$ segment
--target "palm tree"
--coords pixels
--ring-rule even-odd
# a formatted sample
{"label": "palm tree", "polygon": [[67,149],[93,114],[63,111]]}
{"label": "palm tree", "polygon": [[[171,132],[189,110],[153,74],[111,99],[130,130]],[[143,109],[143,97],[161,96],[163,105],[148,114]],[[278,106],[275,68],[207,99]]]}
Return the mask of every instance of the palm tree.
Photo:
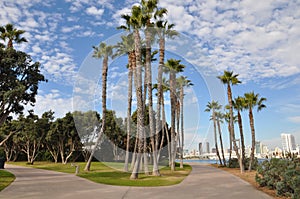
{"label": "palm tree", "polygon": [[226,166],[226,162],[225,157],[223,143],[222,134],[220,122],[221,124],[223,121],[224,115],[219,111],[218,111],[215,113],[217,125],[219,134],[220,144],[221,150],[223,161],[223,165]]}
{"label": "palm tree", "polygon": [[205,112],[212,112],[212,117],[211,119],[213,120],[214,130],[214,135],[215,143],[216,153],[220,163],[220,165],[223,165],[222,162],[219,152],[218,145],[216,129],[217,129],[216,112],[217,109],[218,111],[221,107],[218,103],[218,102],[213,100],[212,102],[208,102],[208,104],[206,106]]}
{"label": "palm tree", "polygon": [[[179,89],[179,93],[180,109],[179,107],[180,113],[180,117],[181,125],[180,123],[181,131],[180,129],[181,138],[179,139],[180,157],[180,168],[183,168],[183,157],[184,139],[184,115],[183,111],[184,93],[184,87],[188,87],[193,86],[193,82],[192,84],[190,80],[188,80],[186,76],[179,76],[181,77],[177,78],[177,82]],[[178,132],[179,134],[179,131]]]}
{"label": "palm tree", "polygon": [[245,102],[245,98],[238,96],[240,97],[235,98],[233,102],[233,106],[236,111],[237,111],[237,116],[240,133],[241,145],[241,155],[242,161],[241,159],[242,164],[241,167],[242,165],[241,171],[244,172],[245,168],[245,143],[243,129],[242,119],[241,115],[241,111],[243,111],[246,105]]}
{"label": "palm tree", "polygon": [[252,138],[251,155],[250,154],[249,169],[247,170],[251,171],[253,162],[254,160],[255,141],[255,133],[254,122],[253,111],[252,113],[253,108],[257,106],[257,111],[259,111],[266,107],[266,105],[262,103],[267,100],[266,99],[266,98],[261,97],[260,99],[259,94],[255,94],[254,92],[249,92],[251,93],[246,93],[244,94],[246,107],[249,111],[249,117],[251,132]]}
{"label": "palm tree", "polygon": [[126,54],[127,54],[128,58],[128,66],[127,64],[128,72],[128,96],[127,117],[127,130],[126,151],[125,158],[124,171],[128,172],[129,151],[130,140],[131,130],[131,118],[132,98],[132,92],[133,72],[133,68],[135,68],[135,63],[136,65],[135,58],[135,54],[134,43],[133,34],[131,33],[129,34],[121,37],[122,41],[118,43],[115,47],[117,50],[114,56],[120,56]]}
{"label": "palm tree", "polygon": [[104,133],[106,129],[106,94],[107,82],[108,62],[109,57],[112,57],[113,53],[113,46],[106,45],[104,42],[101,42],[98,47],[93,46],[94,52],[93,57],[98,58],[103,58],[102,69],[102,124],[100,132],[96,141],[95,147],[92,149],[91,153],[84,170],[86,171],[90,171],[91,162],[94,154],[100,142],[102,133]]}
{"label": "palm tree", "polygon": [[[170,87],[168,82],[164,76],[162,79],[162,90],[163,92],[161,97],[162,113],[162,119],[161,124],[159,123],[157,124],[161,126],[162,127],[158,129],[160,130],[161,128],[163,135],[160,145],[158,154],[158,158],[157,160],[159,161],[160,152],[163,146],[164,138],[164,136],[166,133],[167,143],[170,143],[170,139],[168,131],[168,129],[166,121],[165,108],[164,97],[164,93],[169,91],[171,89],[169,89]],[[169,166],[171,166],[171,148],[170,144],[167,145],[168,149],[168,154],[169,162]],[[155,84],[153,88],[158,90],[158,84]],[[157,95],[158,97],[158,92]]]}
{"label": "palm tree", "polygon": [[[157,34],[159,41],[159,64],[158,68],[157,85],[157,100],[156,121],[156,134],[157,136],[162,128],[163,133],[168,131],[165,127],[165,120],[164,101],[164,97],[163,93],[168,90],[168,86],[166,86],[166,80],[164,84],[163,75],[163,71],[165,56],[165,37],[172,38],[179,33],[174,30],[171,29],[174,27],[174,24],[168,24],[168,22],[166,21],[160,20],[156,22],[156,26]],[[155,18],[159,17],[160,19],[166,13],[166,9],[159,9],[155,15]],[[169,161],[170,162],[171,162],[170,155],[170,145],[168,145]],[[169,143],[169,134],[167,132],[167,138]],[[161,118],[161,113],[162,115],[162,121]],[[162,142],[161,145],[162,147]]]}
{"label": "palm tree", "polygon": [[175,159],[176,151],[175,132],[175,124],[176,104],[177,100],[176,91],[176,73],[181,72],[182,72],[185,67],[184,65],[180,64],[181,60],[170,59],[166,61],[165,68],[165,72],[169,73],[170,94],[171,106],[171,170],[174,171],[175,169]]}
{"label": "palm tree", "polygon": [[137,126],[138,146],[138,152],[130,179],[137,179],[139,170],[140,169],[140,165],[144,143],[143,134],[144,136],[144,112],[142,86],[142,72],[141,49],[141,43],[140,30],[145,22],[145,19],[142,13],[141,6],[136,5],[131,8],[131,15],[124,15],[120,16],[126,21],[126,26],[120,26],[120,28],[125,28],[129,29],[132,28],[133,32],[135,51],[136,64],[133,70],[135,90],[136,90],[137,106]]}
{"label": "palm tree", "polygon": [[[235,140],[234,125],[234,121],[232,97],[231,85],[236,85],[240,83],[241,83],[238,79],[238,74],[233,74],[233,71],[224,71],[224,74],[221,76],[216,77],[219,78],[224,85],[227,85],[227,93],[229,106],[230,120],[230,142],[233,143],[233,147],[236,153],[238,159],[240,159],[240,157],[237,146]],[[231,154],[231,151],[230,152]]]}
{"label": "palm tree", "polygon": [[6,39],[8,39],[7,48],[13,48],[13,41],[17,43],[18,44],[25,42],[27,42],[27,40],[23,37],[20,36],[26,31],[22,30],[15,29],[13,24],[6,24],[5,26],[1,26],[0,29],[0,39],[3,39],[1,40],[6,41]]}

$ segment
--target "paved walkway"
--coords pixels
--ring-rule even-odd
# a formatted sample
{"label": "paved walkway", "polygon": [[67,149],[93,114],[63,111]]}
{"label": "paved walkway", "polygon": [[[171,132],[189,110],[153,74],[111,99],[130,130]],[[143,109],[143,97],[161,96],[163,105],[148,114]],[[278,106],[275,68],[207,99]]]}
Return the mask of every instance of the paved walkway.
{"label": "paved walkway", "polygon": [[107,199],[162,199],[170,198],[175,199],[216,199],[220,198],[225,199],[272,199],[269,196],[257,190],[247,183],[239,178],[219,169],[204,165],[198,164],[192,164],[193,169],[191,173],[182,183],[173,186],[159,187],[136,187],[114,186],[99,184],[92,182],[74,175],[38,169],[29,168],[11,165],[6,165],[7,170],[15,174],[16,180],[7,188],[0,192],[0,198],[7,199],[63,199],[92,199],[96,198]]}

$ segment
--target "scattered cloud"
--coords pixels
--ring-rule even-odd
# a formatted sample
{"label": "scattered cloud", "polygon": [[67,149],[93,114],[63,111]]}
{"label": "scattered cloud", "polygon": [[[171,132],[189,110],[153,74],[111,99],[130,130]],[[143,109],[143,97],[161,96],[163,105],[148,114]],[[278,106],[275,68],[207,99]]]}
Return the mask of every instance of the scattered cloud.
{"label": "scattered cloud", "polygon": [[92,6],[86,9],[87,14],[96,16],[97,17],[101,17],[103,15],[104,11],[104,9],[98,9],[94,6]]}
{"label": "scattered cloud", "polygon": [[[68,95],[65,94],[58,90],[55,89],[46,94],[40,94],[36,96],[36,102],[34,108],[35,114],[36,114],[40,116],[46,111],[47,111],[51,110],[55,112],[54,116],[57,118],[62,118],[67,112],[71,112],[72,108],[72,98]],[[26,109],[29,110],[33,108],[29,105],[27,105]]]}

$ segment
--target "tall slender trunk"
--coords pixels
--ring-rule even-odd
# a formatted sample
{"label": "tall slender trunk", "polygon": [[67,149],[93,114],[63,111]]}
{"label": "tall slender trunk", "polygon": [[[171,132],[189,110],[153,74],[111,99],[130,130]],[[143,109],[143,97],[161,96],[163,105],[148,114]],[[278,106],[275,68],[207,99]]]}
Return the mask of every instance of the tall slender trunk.
{"label": "tall slender trunk", "polygon": [[[127,133],[126,150],[125,158],[124,171],[127,172],[128,172],[128,168],[129,154],[130,138],[131,132],[131,115],[132,97],[132,79],[133,77],[132,66],[129,66],[128,77],[128,100],[127,117]],[[131,62],[130,59],[129,57],[129,62]]]}
{"label": "tall slender trunk", "polygon": [[176,76],[175,71],[170,70],[170,90],[171,108],[171,170],[174,171],[175,171],[175,163],[174,154],[176,154],[175,143],[175,127],[176,123],[175,119],[176,109]]}
{"label": "tall slender trunk", "polygon": [[166,125],[165,107],[164,104],[164,97],[162,94],[162,126],[163,124],[162,129],[166,134],[168,151],[168,155],[169,165],[171,168],[171,149],[169,131]]}
{"label": "tall slender trunk", "polygon": [[138,141],[139,137],[138,139],[138,133],[136,133],[135,143],[134,147],[134,151],[132,155],[132,159],[131,163],[130,170],[133,170],[135,161],[136,159],[137,153]]}
{"label": "tall slender trunk", "polygon": [[134,78],[136,79],[135,84],[137,103],[137,132],[139,136],[138,141],[138,152],[134,166],[130,179],[137,179],[140,165],[141,155],[143,150],[143,146],[144,138],[143,139],[144,133],[144,114],[143,110],[142,81],[142,70],[141,65],[142,67],[141,60],[141,47],[140,40],[141,42],[139,31],[140,30],[136,29],[134,31],[134,38],[136,57],[136,67],[134,70]]}
{"label": "tall slender trunk", "polygon": [[164,121],[161,121],[161,110],[163,103],[163,95],[162,80],[163,72],[165,48],[165,42],[163,37],[160,37],[159,42],[159,64],[158,68],[157,87],[158,92],[157,95],[157,101],[156,120],[156,133],[155,131],[156,137],[156,144],[158,144],[158,139],[157,139],[160,132],[161,131],[163,135],[162,138],[160,148],[157,155],[157,161],[159,161],[160,152],[161,150],[164,138]]}
{"label": "tall slender trunk", "polygon": [[239,110],[238,112],[238,121],[240,133],[241,145],[241,154],[242,152],[241,156],[242,160],[241,159],[242,165],[241,165],[242,167],[241,171],[244,172],[245,170],[245,148],[244,135],[243,133],[242,118]]}
{"label": "tall slender trunk", "polygon": [[221,147],[221,151],[223,160],[223,165],[226,166],[226,162],[224,152],[223,142],[222,138],[222,134],[220,125],[220,121],[218,117],[217,123],[219,135],[220,143]]}
{"label": "tall slender trunk", "polygon": [[227,86],[227,91],[228,99],[230,110],[230,128],[231,142],[233,143],[233,147],[235,151],[236,155],[239,161],[240,158],[240,155],[239,154],[237,145],[235,140],[234,123],[233,106],[232,98],[232,94],[230,84],[229,82]]}
{"label": "tall slender trunk", "polygon": [[213,110],[213,116],[214,132],[214,136],[215,142],[216,154],[219,160],[221,166],[222,164],[223,166],[222,162],[219,152],[218,146],[217,135],[217,131],[216,133],[217,129],[217,124],[216,120],[215,111]]}
{"label": "tall slender trunk", "polygon": [[181,138],[180,157],[181,155],[180,160],[180,168],[183,168],[183,156],[184,140],[184,119],[183,121],[184,117],[183,107],[184,97],[184,91],[183,86],[181,86],[180,93],[180,114],[181,126],[180,124],[181,128]]}
{"label": "tall slender trunk", "polygon": [[100,143],[102,135],[105,132],[106,128],[106,95],[107,81],[108,63],[108,56],[104,56],[103,60],[102,73],[102,124],[101,129],[95,144],[95,145],[94,149],[93,147],[91,153],[84,170],[86,171],[90,171],[90,169],[93,157],[97,149],[97,147]]}
{"label": "tall slender trunk", "polygon": [[255,143],[256,139],[255,141],[255,135],[254,120],[251,106],[249,109],[249,118],[251,131],[252,139],[251,153],[250,157],[249,166],[249,173],[252,169],[252,166],[254,159]]}
{"label": "tall slender trunk", "polygon": [[230,168],[231,166],[231,161],[232,157],[231,159],[232,155],[232,141],[231,132],[230,121],[228,124],[229,141],[229,155],[228,164]]}
{"label": "tall slender trunk", "polygon": [[157,161],[157,148],[155,132],[154,113],[153,109],[153,105],[152,86],[152,79],[151,60],[151,32],[148,31],[150,30],[146,30],[146,67],[147,77],[146,82],[148,91],[148,95],[149,115],[149,120],[150,140],[152,148],[153,158],[153,171],[152,175],[156,176],[160,176],[160,174]]}

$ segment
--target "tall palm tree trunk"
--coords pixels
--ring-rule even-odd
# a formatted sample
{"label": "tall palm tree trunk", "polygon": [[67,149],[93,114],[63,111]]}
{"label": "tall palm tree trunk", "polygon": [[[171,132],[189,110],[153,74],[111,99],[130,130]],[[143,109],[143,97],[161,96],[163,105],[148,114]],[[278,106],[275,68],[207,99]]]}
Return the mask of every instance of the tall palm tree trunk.
{"label": "tall palm tree trunk", "polygon": [[232,141],[231,132],[230,121],[228,124],[229,139],[229,155],[228,164],[230,168],[231,166],[232,152]]}
{"label": "tall palm tree trunk", "polygon": [[244,135],[243,133],[242,118],[239,110],[238,113],[238,121],[240,133],[241,145],[241,154],[242,152],[241,156],[242,160],[241,158],[242,166],[241,164],[242,168],[241,171],[244,172],[245,170],[245,148]]}
{"label": "tall palm tree trunk", "polygon": [[230,83],[228,83],[227,88],[227,92],[229,104],[230,110],[230,128],[231,142],[233,143],[233,147],[234,149],[238,160],[240,159],[240,155],[239,154],[237,145],[235,140],[234,123],[233,106],[232,98],[232,94],[231,90]]}
{"label": "tall palm tree trunk", "polygon": [[180,112],[181,130],[180,129],[181,134],[181,138],[180,155],[180,168],[183,168],[183,156],[184,140],[184,119],[183,121],[184,117],[183,108],[184,92],[183,86],[181,86],[180,91],[180,110],[181,110]]}
{"label": "tall palm tree trunk", "polygon": [[220,165],[223,165],[222,162],[219,152],[218,146],[217,135],[217,131],[216,133],[217,129],[217,124],[216,119],[215,112],[213,109],[213,118],[214,132],[215,146],[216,150],[216,154],[220,163]]}
{"label": "tall palm tree trunk", "polygon": [[132,66],[129,66],[128,77],[128,100],[127,117],[127,133],[126,150],[125,158],[124,171],[127,172],[128,172],[128,168],[129,154],[130,138],[131,132],[131,115],[132,97],[132,79],[133,77]]}
{"label": "tall palm tree trunk", "polygon": [[152,86],[152,79],[151,60],[151,34],[148,29],[147,31],[146,29],[146,65],[147,77],[146,81],[148,92],[148,96],[149,114],[150,140],[152,148],[153,158],[153,171],[152,175],[156,176],[160,176],[160,174],[157,161],[157,146],[155,137],[155,129],[154,116],[153,105]]}
{"label": "tall palm tree trunk", "polygon": [[226,166],[226,162],[225,158],[224,151],[223,143],[221,130],[220,123],[219,119],[218,118],[217,123],[218,128],[220,143],[221,147],[221,151],[223,160],[223,165]]}
{"label": "tall palm tree trunk", "polygon": [[137,132],[139,137],[138,140],[138,151],[136,159],[132,173],[130,177],[130,179],[137,179],[140,166],[141,155],[142,155],[144,143],[144,115],[143,104],[142,81],[142,74],[141,53],[141,41],[139,31],[138,29],[135,29],[134,32],[135,54],[136,52],[136,67],[134,70],[134,78],[136,79],[135,83],[136,83],[135,87],[136,91],[137,105]]}
{"label": "tall palm tree trunk", "polygon": [[106,128],[106,95],[107,81],[108,63],[108,56],[104,56],[103,60],[102,75],[102,124],[100,132],[96,141],[95,147],[93,148],[91,153],[84,170],[86,171],[90,171],[90,170],[92,159],[97,149],[97,147],[100,143],[102,135],[105,132]]}
{"label": "tall palm tree trunk", "polygon": [[[163,38],[160,38],[159,41],[159,64],[158,68],[157,87],[158,92],[157,95],[157,101],[156,120],[156,130],[155,134],[157,139],[160,132],[161,130],[164,136],[164,122],[165,121],[161,121],[161,110],[163,103],[162,104],[163,98],[163,94],[162,81],[163,71],[164,59],[165,43]],[[157,155],[157,161],[159,161],[160,152],[162,147],[164,137],[163,135],[162,138],[160,148]],[[158,143],[158,139],[156,142]]]}
{"label": "tall palm tree trunk", "polygon": [[252,170],[252,166],[254,159],[255,143],[256,139],[255,141],[255,135],[254,120],[251,106],[249,109],[249,117],[251,132],[252,139],[251,152],[249,164],[249,169],[247,170],[251,171]]}
{"label": "tall palm tree trunk", "polygon": [[170,70],[170,90],[171,108],[171,170],[174,171],[175,171],[175,161],[174,157],[176,153],[175,143],[175,139],[176,115],[175,117],[176,113],[176,76],[175,71]]}

